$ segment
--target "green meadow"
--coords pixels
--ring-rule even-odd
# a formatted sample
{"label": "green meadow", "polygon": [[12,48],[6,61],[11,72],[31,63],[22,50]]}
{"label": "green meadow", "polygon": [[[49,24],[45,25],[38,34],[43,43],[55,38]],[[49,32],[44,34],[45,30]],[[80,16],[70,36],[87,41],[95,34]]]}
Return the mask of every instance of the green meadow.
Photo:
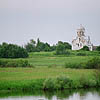
{"label": "green meadow", "polygon": [[[55,52],[37,52],[31,53],[29,54],[29,58],[26,58],[29,62],[31,64],[34,66],[43,66],[41,67],[45,66],[47,67],[50,66],[62,66],[60,67],[64,66],[65,63],[76,63],[87,62],[87,61],[95,56],[100,56],[100,52],[94,51],[93,52],[89,51],[73,51],[69,50],[70,54],[71,55],[55,55],[54,56]],[[77,55],[81,53],[82,55],[84,52],[85,56]]]}
{"label": "green meadow", "polygon": [[[28,58],[12,59],[2,59],[5,60],[24,60],[22,59],[28,60],[28,61],[31,65],[31,67],[19,67],[13,68],[13,66],[12,66],[8,68],[1,67],[0,70],[0,90],[18,90],[43,89],[43,87],[45,80],[50,78],[53,79],[54,79],[60,76],[65,76],[69,78],[73,81],[71,86],[72,86],[71,88],[93,87],[96,87],[96,80],[94,76],[95,69],[75,69],[65,68],[65,63],[74,63],[72,64],[78,63],[82,63],[86,62],[95,56],[98,56],[99,58],[100,53],[95,51],[92,52],[90,51],[70,51],[70,55],[54,55],[55,52],[39,52],[29,53],[29,57]],[[48,84],[53,84],[54,81],[49,81],[51,82],[47,82],[46,88],[48,86],[49,86]],[[85,56],[77,55],[79,53],[85,53]],[[53,88],[52,86],[51,88]],[[68,86],[67,88],[69,88]]]}

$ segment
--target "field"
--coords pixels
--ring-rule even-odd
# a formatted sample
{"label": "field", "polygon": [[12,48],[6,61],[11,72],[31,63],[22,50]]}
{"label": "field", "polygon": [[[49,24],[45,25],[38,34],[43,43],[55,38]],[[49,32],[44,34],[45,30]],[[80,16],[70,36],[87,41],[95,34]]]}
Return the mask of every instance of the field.
{"label": "field", "polygon": [[[11,67],[9,68],[0,68],[0,90],[5,90],[3,89],[9,90],[26,89],[42,89],[43,87],[43,83],[45,79],[50,78],[56,78],[58,76],[64,75],[68,77],[75,82],[77,82],[83,77],[84,79],[84,76],[86,80],[94,80],[94,70],[92,69],[75,69],[65,68],[64,66],[66,62],[71,63],[75,63],[86,62],[91,58],[95,56],[99,56],[98,52],[85,52],[90,56],[75,56],[76,52],[76,51],[74,52],[70,52],[73,53],[69,56],[60,56],[54,55],[54,52],[40,52],[30,53],[29,56],[30,54],[29,58],[25,58],[23,59],[27,59],[32,66],[31,68],[24,68],[20,67],[16,68]],[[15,59],[18,60],[20,59]]]}
{"label": "field", "polygon": [[[66,62],[71,63],[76,63],[87,62],[87,61],[95,56],[99,56],[100,54],[99,52],[95,51],[94,52],[88,51],[68,51],[72,54],[68,55],[61,55],[57,56],[59,55],[54,55],[55,52],[37,52],[31,53],[29,54],[29,58],[26,59],[30,62],[28,63],[32,64],[34,66],[43,66],[41,67],[45,66],[47,67],[50,66],[61,66],[61,67],[65,65],[65,63],[68,63]],[[86,54],[86,56],[77,56],[77,54],[80,54],[78,53]]]}

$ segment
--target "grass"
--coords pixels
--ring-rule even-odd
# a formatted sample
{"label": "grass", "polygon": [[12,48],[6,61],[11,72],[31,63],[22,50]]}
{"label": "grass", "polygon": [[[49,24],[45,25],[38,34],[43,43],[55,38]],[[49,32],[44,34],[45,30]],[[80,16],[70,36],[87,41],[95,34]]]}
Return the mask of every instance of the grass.
{"label": "grass", "polygon": [[[55,52],[37,52],[31,53],[29,54],[29,58],[27,58],[27,59],[31,65],[36,66],[50,66],[54,65],[59,66],[64,66],[66,62],[67,63],[80,63],[87,62],[87,61],[95,56],[99,56],[100,54],[100,53],[96,51],[90,52],[92,51],[73,51],[69,50],[70,54],[69,56],[63,55],[54,55]],[[77,53],[84,53],[88,56],[77,56]]]}
{"label": "grass", "polygon": [[6,81],[21,80],[28,80],[39,79],[43,79],[47,78],[52,77],[52,78],[60,75],[65,75],[71,77],[71,79],[79,79],[80,76],[84,74],[86,76],[88,77],[86,78],[90,78],[92,76],[93,72],[93,70],[85,69],[80,69],[82,70],[78,69],[77,70],[75,69],[58,68],[45,68],[39,67],[37,68],[0,68],[0,81],[4,80]]}
{"label": "grass", "polygon": [[58,68],[45,68],[39,67],[41,68],[37,67],[39,68],[0,68],[0,90],[15,90],[19,89],[23,90],[34,89],[43,89],[43,83],[45,79],[50,78],[48,77],[54,78],[58,76],[63,75],[70,77],[71,79],[75,81],[79,81],[80,77],[84,75],[84,77],[85,75],[87,79],[91,79],[95,78],[93,76],[93,70],[85,69],[78,70],[74,69]]}
{"label": "grass", "polygon": [[[24,58],[14,59],[17,60],[21,60],[19,59],[24,60],[28,60],[29,63],[33,66],[42,66],[40,67],[47,66],[55,66],[53,65],[60,66],[64,66],[66,62],[67,63],[74,63],[72,64],[77,63],[82,63],[87,62],[87,61],[95,56],[100,56],[100,53],[96,51],[90,52],[92,51],[73,51],[69,50],[70,54],[69,56],[65,55],[54,55],[55,52],[35,52],[29,53],[29,57],[28,58]],[[77,56],[78,53],[84,53],[88,56]],[[7,59],[2,58],[5,60]]]}
{"label": "grass", "polygon": [[[48,78],[57,78],[55,77],[63,75],[69,77],[70,77],[70,79],[74,81],[75,85],[74,83],[75,87],[76,85],[78,86],[80,78],[85,77],[86,80],[94,79],[94,70],[92,69],[72,69],[64,68],[65,63],[70,63],[74,64],[78,63],[82,63],[86,62],[95,56],[99,56],[100,55],[99,52],[94,52],[86,51],[86,56],[75,56],[81,51],[68,51],[71,52],[71,55],[68,56],[64,55],[59,55],[61,56],[54,55],[54,52],[41,52],[29,53],[29,58],[20,58],[15,60],[28,60],[28,62],[35,68],[27,68],[29,67],[23,68],[19,67],[15,68],[9,67],[11,68],[0,68],[0,90],[15,90],[22,89],[20,90],[35,89],[43,89],[43,82]],[[11,60],[13,59],[8,59]],[[82,50],[81,52],[83,52]],[[4,58],[3,60],[5,60]]]}

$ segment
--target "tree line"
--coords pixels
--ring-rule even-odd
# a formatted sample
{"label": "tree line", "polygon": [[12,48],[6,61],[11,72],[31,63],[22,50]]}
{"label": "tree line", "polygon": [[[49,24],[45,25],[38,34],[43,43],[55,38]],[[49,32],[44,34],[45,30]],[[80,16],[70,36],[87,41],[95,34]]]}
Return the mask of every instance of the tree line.
{"label": "tree line", "polygon": [[[27,50],[27,52],[40,52],[40,51],[45,51],[45,52],[56,51],[57,48],[59,49],[59,47],[61,47],[60,49],[71,49],[71,44],[69,44],[68,42],[62,42],[62,41],[58,41],[58,43],[54,45],[51,46],[51,45],[46,42],[45,44],[44,42],[41,42],[39,38],[37,39],[37,41],[36,41],[32,39],[30,40],[30,42],[27,43],[27,44],[24,46],[25,48]],[[59,47],[58,46],[59,46]]]}
{"label": "tree line", "polygon": [[[68,52],[68,49],[71,49],[71,44],[70,44],[67,42],[58,41],[58,43],[51,46],[50,44],[46,42],[46,43],[40,41],[39,37],[36,42],[34,39],[31,39],[27,44],[22,47],[23,46],[19,46],[15,44],[10,44],[3,42],[5,43],[0,44],[0,58],[25,58],[29,56],[28,53],[31,52],[39,52],[43,51],[46,52],[50,52],[55,51],[55,54],[58,55],[64,55],[62,54],[66,55],[65,54],[69,55],[70,52]],[[86,46],[85,45],[82,49],[82,50],[89,51],[89,48]],[[100,46],[99,46],[95,49],[98,51],[100,51]]]}
{"label": "tree line", "polygon": [[4,42],[4,44],[3,42],[0,46],[0,58],[24,58],[28,57],[28,53],[25,48],[22,47],[15,44],[9,44]]}
{"label": "tree line", "polygon": [[28,53],[29,52],[39,52],[43,51],[47,52],[56,51],[57,49],[57,53],[55,54],[60,54],[65,53],[66,48],[67,49],[71,49],[71,45],[70,44],[66,42],[58,41],[58,43],[57,44],[52,46],[46,42],[46,43],[40,41],[39,37],[37,40],[38,41],[36,41],[32,39],[25,45],[24,46],[24,47],[16,45],[17,44],[9,44],[5,42],[4,41],[1,45],[0,43],[0,58],[25,58],[29,56]]}

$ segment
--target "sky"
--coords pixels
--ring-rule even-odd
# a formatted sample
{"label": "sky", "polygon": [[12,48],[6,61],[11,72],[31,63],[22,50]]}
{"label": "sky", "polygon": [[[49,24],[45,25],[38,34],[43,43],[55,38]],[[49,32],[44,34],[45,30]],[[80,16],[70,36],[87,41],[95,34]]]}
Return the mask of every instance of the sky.
{"label": "sky", "polygon": [[52,45],[52,44],[56,44],[58,41],[62,41],[71,43],[72,41],[72,39],[76,38],[77,35],[76,31],[77,29],[80,25],[81,24],[85,27],[86,31],[85,35],[90,36],[92,44],[95,45],[100,45],[100,0],[0,0],[0,44],[3,42],[11,43],[21,45],[25,45],[30,39],[34,39],[35,41],[38,37],[41,41],[46,42],[47,42]]}

